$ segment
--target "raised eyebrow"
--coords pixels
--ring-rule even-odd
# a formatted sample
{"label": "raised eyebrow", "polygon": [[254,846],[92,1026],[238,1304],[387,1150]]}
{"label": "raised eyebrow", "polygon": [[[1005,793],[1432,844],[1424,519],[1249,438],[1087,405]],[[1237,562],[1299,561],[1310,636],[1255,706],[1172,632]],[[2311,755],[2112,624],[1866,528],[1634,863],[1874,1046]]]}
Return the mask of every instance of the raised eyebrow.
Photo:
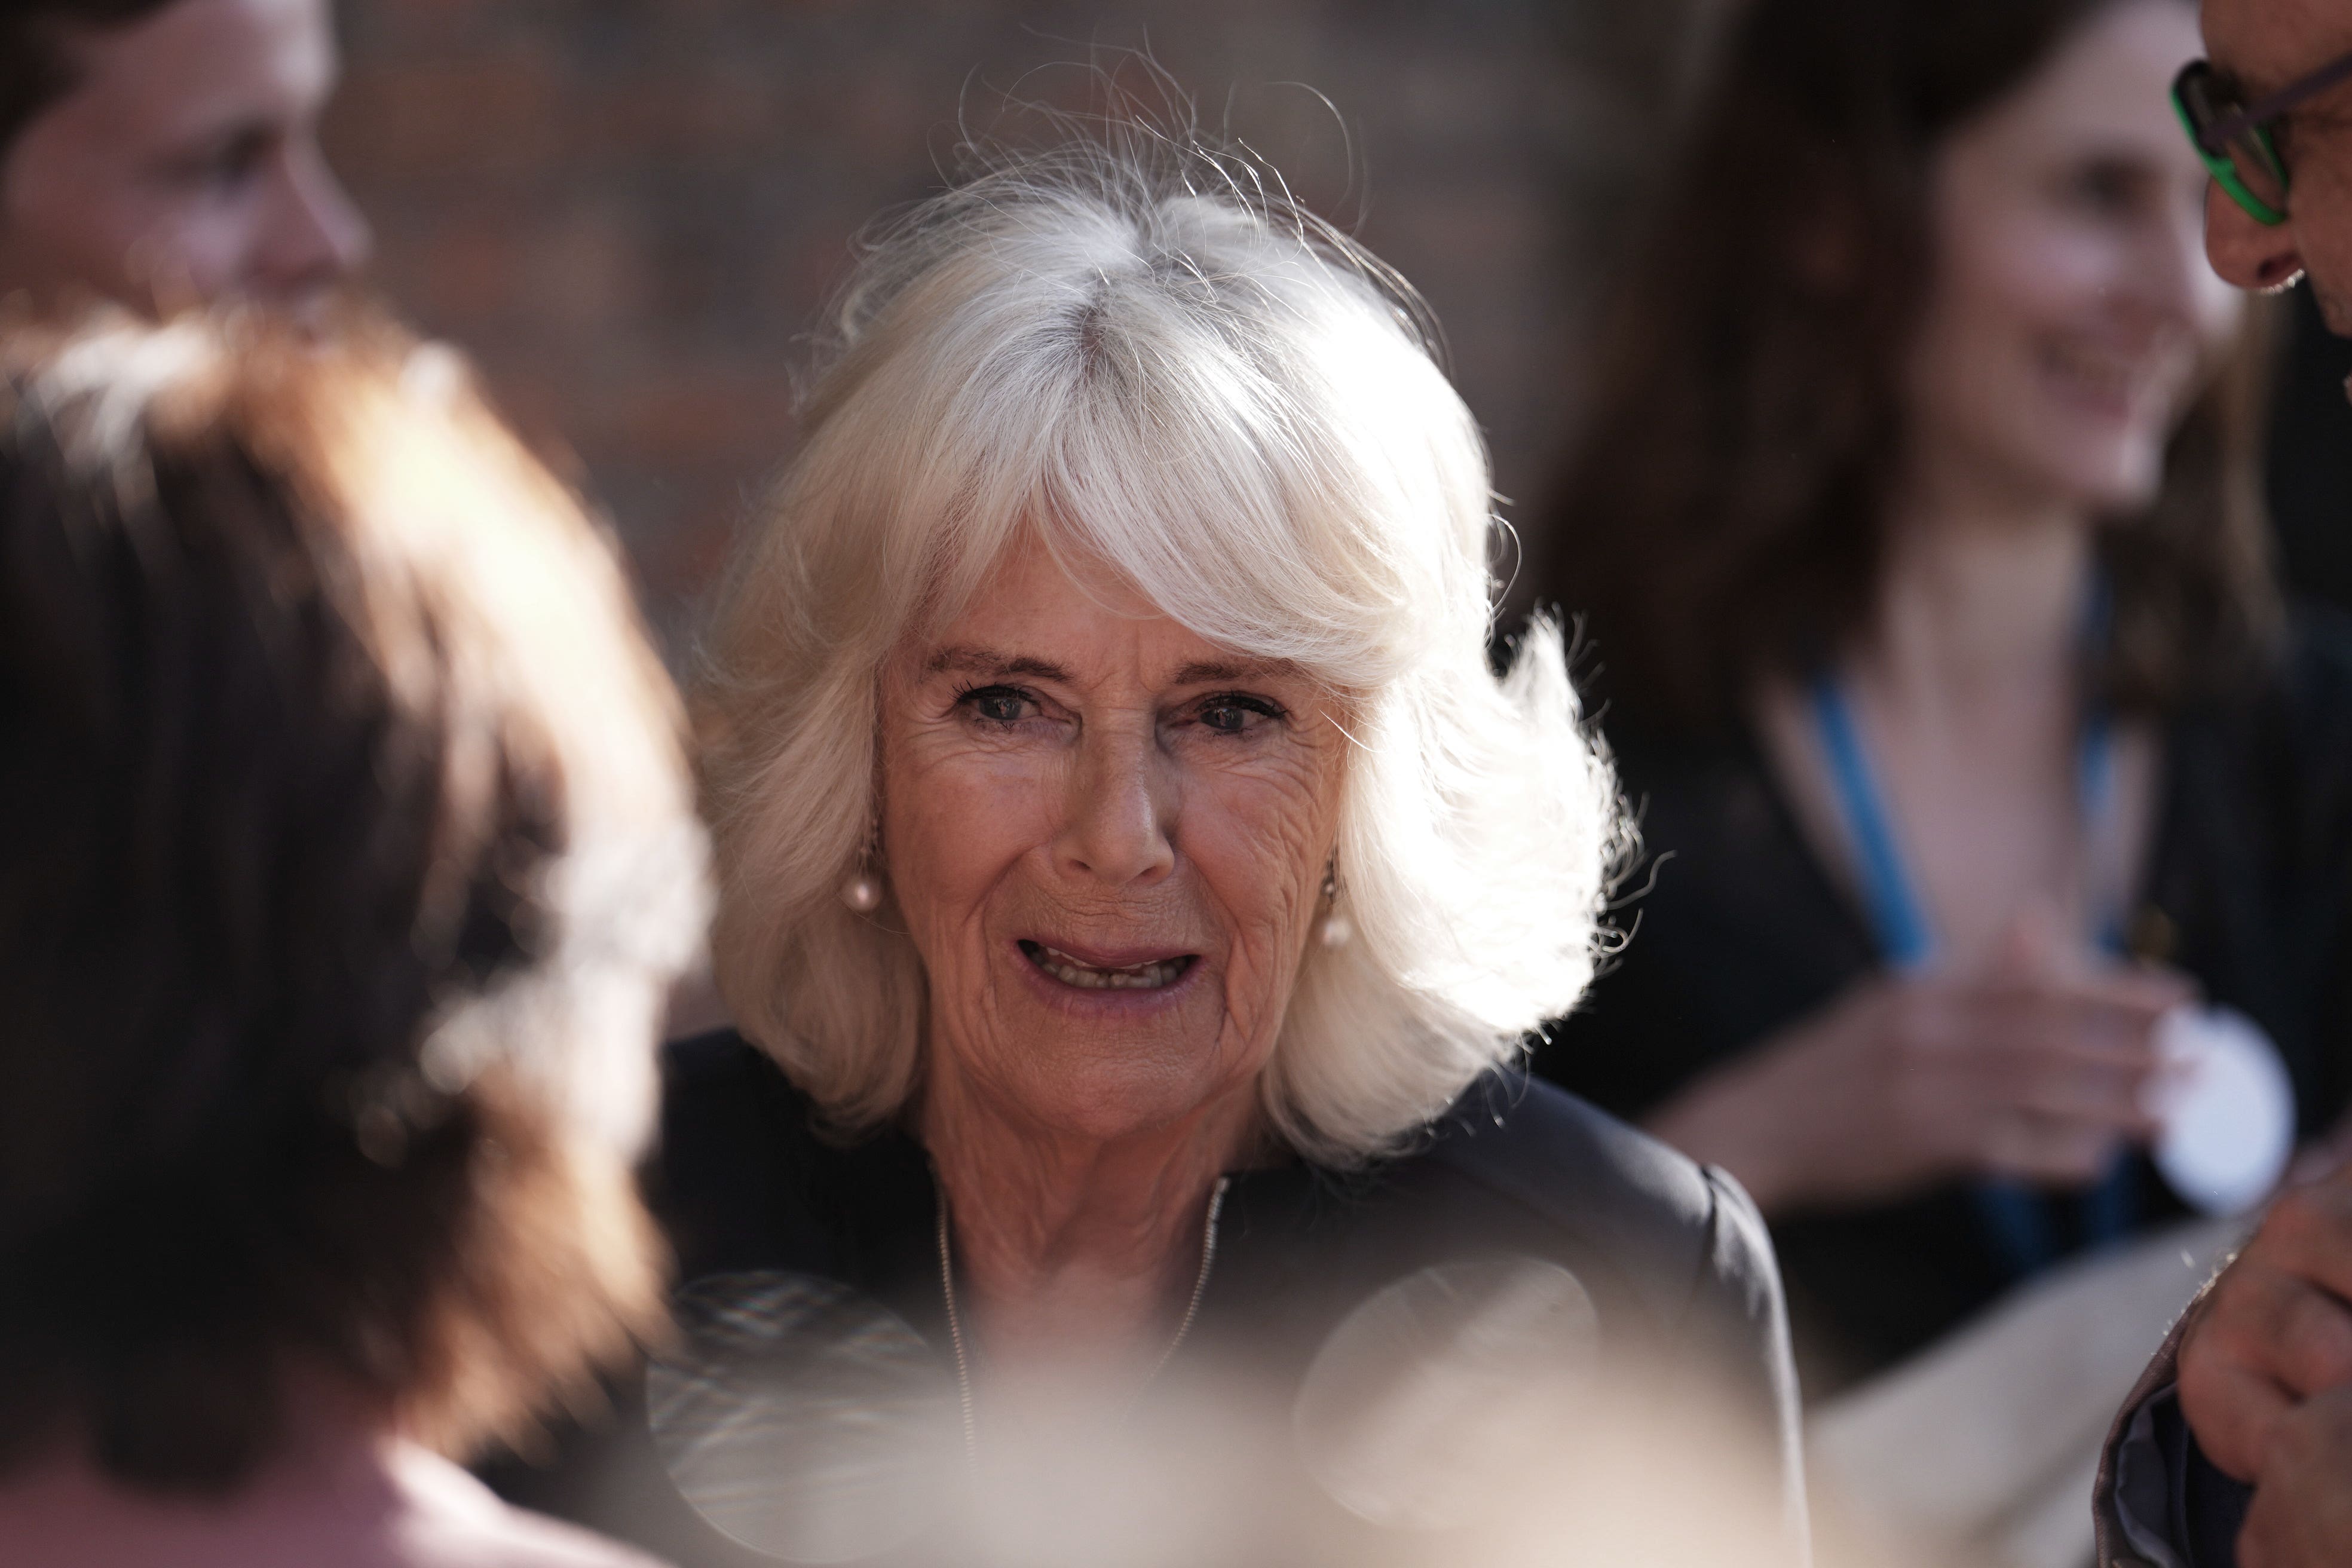
{"label": "raised eyebrow", "polygon": [[926,674],[958,673],[1001,677],[1022,677],[1068,683],[1071,678],[1064,668],[1046,660],[977,647],[957,646],[942,648],[931,656],[924,666]]}

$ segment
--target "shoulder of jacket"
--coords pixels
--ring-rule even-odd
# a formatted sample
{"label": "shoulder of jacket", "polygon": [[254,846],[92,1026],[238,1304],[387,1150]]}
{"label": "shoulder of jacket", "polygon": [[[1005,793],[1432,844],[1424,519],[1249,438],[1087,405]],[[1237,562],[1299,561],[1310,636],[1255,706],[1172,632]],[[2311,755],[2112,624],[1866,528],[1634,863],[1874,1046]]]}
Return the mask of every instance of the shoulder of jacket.
{"label": "shoulder of jacket", "polygon": [[1435,1125],[1427,1157],[1536,1217],[1624,1262],[1669,1313],[1717,1274],[1764,1274],[1763,1289],[1770,1289],[1769,1253],[1760,1221],[1736,1184],[1573,1095],[1518,1072],[1496,1072],[1480,1079]]}

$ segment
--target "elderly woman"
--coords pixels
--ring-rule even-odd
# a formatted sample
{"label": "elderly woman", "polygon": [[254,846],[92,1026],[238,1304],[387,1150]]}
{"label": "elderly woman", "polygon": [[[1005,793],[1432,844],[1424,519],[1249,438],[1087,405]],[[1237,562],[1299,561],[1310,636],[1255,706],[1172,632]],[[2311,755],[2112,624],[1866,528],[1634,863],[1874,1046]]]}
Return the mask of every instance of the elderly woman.
{"label": "elderly woman", "polygon": [[[1723,1400],[1775,1510],[1776,1561],[1802,1551],[1790,1386],[1777,1279],[1755,1213],[1734,1185],[1514,1070],[1526,1031],[1572,1004],[1591,973],[1603,885],[1621,838],[1609,774],[1581,734],[1556,629],[1535,626],[1502,679],[1490,670],[1490,481],[1473,419],[1437,366],[1418,300],[1373,258],[1298,212],[1260,201],[1206,153],[1167,152],[1153,163],[1096,152],[1000,166],[923,206],[880,240],[846,292],[836,356],[814,384],[799,452],[744,546],[712,634],[699,710],[721,889],[714,962],[740,1028],[673,1050],[661,1194],[692,1304],[723,1297],[713,1277],[807,1279],[875,1305],[926,1342],[953,1380],[954,1446],[979,1459],[1021,1439],[1024,1376],[1082,1383],[1122,1409],[1217,1366],[1243,1365],[1316,1449],[1315,1380],[1350,1311],[1434,1268],[1508,1258],[1578,1301],[1524,1345],[1528,1377],[1555,1352],[1669,1367]],[[656,1368],[653,1417],[688,1495],[709,1449],[667,1425],[728,1373],[667,1382]],[[1309,1450],[1298,1461],[1364,1516],[1381,1514]],[[725,1554],[690,1531],[660,1543],[696,1561]]]}
{"label": "elderly woman", "polygon": [[15,1568],[348,1564],[359,1568],[649,1568],[644,1557],[505,1507],[443,1456],[526,1431],[659,1321],[659,1250],[628,1171],[653,1118],[655,1020],[700,930],[703,857],[674,694],[642,635],[611,547],[475,399],[453,359],[364,320],[316,337],[246,318],[152,328],[100,321],[63,338],[18,329],[0,355],[0,1556]]}

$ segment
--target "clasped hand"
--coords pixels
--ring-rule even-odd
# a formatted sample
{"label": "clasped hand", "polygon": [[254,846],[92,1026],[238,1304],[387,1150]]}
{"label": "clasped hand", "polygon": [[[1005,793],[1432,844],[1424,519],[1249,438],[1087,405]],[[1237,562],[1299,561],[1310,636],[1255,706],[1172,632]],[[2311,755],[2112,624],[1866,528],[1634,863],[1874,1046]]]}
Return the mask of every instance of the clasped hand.
{"label": "clasped hand", "polygon": [[2164,972],[2065,959],[2020,940],[1984,973],[1873,977],[1695,1086],[1651,1120],[1652,1130],[1698,1159],[1731,1170],[1767,1213],[1883,1203],[1939,1181],[1971,1175],[2004,1175],[2061,1186],[2095,1181],[2123,1144],[2153,1137],[2149,1086],[2161,1068],[2152,1037],[2158,1016],[2193,994],[2187,981]]}

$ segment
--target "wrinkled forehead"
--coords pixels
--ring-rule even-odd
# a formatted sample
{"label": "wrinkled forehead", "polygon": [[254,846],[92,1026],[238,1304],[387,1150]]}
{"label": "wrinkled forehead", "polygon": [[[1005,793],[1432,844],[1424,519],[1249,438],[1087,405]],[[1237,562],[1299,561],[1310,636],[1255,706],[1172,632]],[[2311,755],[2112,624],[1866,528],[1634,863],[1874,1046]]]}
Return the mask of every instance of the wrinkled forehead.
{"label": "wrinkled forehead", "polygon": [[953,483],[967,504],[933,531],[919,606],[905,626],[909,639],[929,645],[964,639],[963,625],[978,616],[1000,626],[1016,617],[1038,637],[1083,623],[1097,640],[1189,646],[1197,658],[1323,664],[1301,647],[1299,633],[1331,616],[1341,563],[1296,513],[1301,500],[1282,476],[1247,452],[1154,451],[1122,442],[1060,439],[1066,428],[1045,435],[1038,463],[1001,475],[1010,483]]}
{"label": "wrinkled forehead", "polygon": [[1143,584],[1066,526],[1024,514],[1002,531],[987,530],[959,558],[941,563],[921,609],[907,629],[901,650],[932,666],[970,663],[961,656],[971,649],[1060,643],[1076,637],[1164,640],[1188,632]]}
{"label": "wrinkled forehead", "polygon": [[959,626],[976,616],[1002,616],[1009,605],[1034,605],[1041,616],[1087,613],[1139,623],[1168,618],[1168,612],[1131,574],[1125,572],[1065,523],[1028,511],[998,522],[952,530],[933,567],[922,606],[908,629],[909,640],[928,646],[959,641]]}
{"label": "wrinkled forehead", "polygon": [[1215,685],[1276,686],[1344,701],[1358,694],[1280,653],[1244,647],[1175,616],[1138,582],[1085,545],[1043,528],[1024,525],[952,608],[943,605],[911,626],[893,657],[901,679],[949,676],[977,683],[1036,679],[1083,688],[1129,688],[1142,692]]}

